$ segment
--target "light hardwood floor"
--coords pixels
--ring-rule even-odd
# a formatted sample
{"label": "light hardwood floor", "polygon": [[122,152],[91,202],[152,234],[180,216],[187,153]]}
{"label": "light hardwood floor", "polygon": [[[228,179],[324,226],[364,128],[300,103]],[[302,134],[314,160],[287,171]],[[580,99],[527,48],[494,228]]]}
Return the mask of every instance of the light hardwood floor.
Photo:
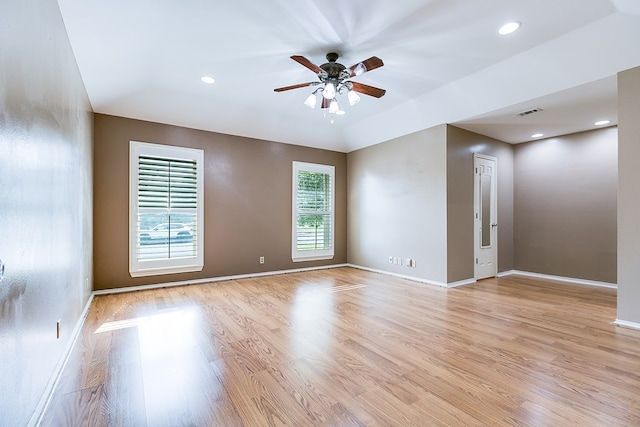
{"label": "light hardwood floor", "polygon": [[327,270],[100,296],[95,298],[84,327],[42,424],[46,426],[297,426],[327,425],[460,426],[490,425],[565,426],[640,426],[640,331],[613,326],[616,300],[615,290],[557,283],[518,276],[484,280],[470,286],[446,289],[350,268]]}

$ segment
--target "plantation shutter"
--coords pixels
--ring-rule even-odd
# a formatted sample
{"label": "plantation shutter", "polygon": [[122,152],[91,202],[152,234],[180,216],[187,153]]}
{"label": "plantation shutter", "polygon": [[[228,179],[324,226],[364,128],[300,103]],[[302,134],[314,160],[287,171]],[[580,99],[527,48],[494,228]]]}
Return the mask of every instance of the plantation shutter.
{"label": "plantation shutter", "polygon": [[195,160],[168,159],[141,155],[139,159],[138,190],[138,208],[160,208],[168,210],[197,209],[197,164]]}
{"label": "plantation shutter", "polygon": [[325,173],[305,171],[298,171],[297,205],[297,222],[296,245],[297,251],[306,251],[325,250],[333,247],[332,236],[333,226],[332,222],[333,184],[331,175]]}
{"label": "plantation shutter", "polygon": [[203,218],[204,183],[203,174],[204,150],[132,141],[130,145],[130,197],[129,270],[132,277],[195,271],[201,271],[204,263],[203,246],[204,237]]}

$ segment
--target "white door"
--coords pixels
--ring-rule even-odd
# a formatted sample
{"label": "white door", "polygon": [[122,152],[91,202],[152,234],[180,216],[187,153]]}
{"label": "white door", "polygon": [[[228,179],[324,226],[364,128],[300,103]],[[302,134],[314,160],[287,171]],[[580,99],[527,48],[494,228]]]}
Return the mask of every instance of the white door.
{"label": "white door", "polygon": [[497,201],[497,158],[474,153],[474,231],[475,263],[474,274],[476,280],[497,276]]}

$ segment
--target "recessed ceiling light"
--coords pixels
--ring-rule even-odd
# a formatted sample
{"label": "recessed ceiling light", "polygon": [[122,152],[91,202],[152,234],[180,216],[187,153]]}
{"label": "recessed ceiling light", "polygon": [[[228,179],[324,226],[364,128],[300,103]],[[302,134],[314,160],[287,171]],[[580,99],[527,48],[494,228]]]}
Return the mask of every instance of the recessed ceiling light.
{"label": "recessed ceiling light", "polygon": [[498,31],[499,34],[504,35],[510,34],[514,32],[520,28],[522,23],[518,22],[509,22],[511,23],[504,24]]}
{"label": "recessed ceiling light", "polygon": [[610,120],[600,120],[602,121],[598,121],[594,123],[594,125],[599,126],[605,125],[610,123]]}
{"label": "recessed ceiling light", "polygon": [[209,76],[203,76],[202,78],[201,76],[201,81],[207,84],[212,84],[216,81],[215,80],[213,77]]}
{"label": "recessed ceiling light", "polygon": [[539,138],[545,135],[541,133],[534,133],[536,134],[532,134],[531,137],[534,138]]}

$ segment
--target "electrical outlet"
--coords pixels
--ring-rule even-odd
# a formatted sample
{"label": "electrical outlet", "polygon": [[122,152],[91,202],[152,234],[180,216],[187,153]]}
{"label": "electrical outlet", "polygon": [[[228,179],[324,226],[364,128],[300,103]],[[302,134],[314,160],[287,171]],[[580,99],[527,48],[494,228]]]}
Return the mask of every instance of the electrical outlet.
{"label": "electrical outlet", "polygon": [[389,263],[393,263],[394,262],[394,258],[391,256],[389,256]]}
{"label": "electrical outlet", "polygon": [[265,258],[264,256],[260,256],[259,261],[260,264],[264,264],[265,262]]}
{"label": "electrical outlet", "polygon": [[401,265],[403,264],[402,259],[401,257],[398,257],[398,265],[402,266]]}

